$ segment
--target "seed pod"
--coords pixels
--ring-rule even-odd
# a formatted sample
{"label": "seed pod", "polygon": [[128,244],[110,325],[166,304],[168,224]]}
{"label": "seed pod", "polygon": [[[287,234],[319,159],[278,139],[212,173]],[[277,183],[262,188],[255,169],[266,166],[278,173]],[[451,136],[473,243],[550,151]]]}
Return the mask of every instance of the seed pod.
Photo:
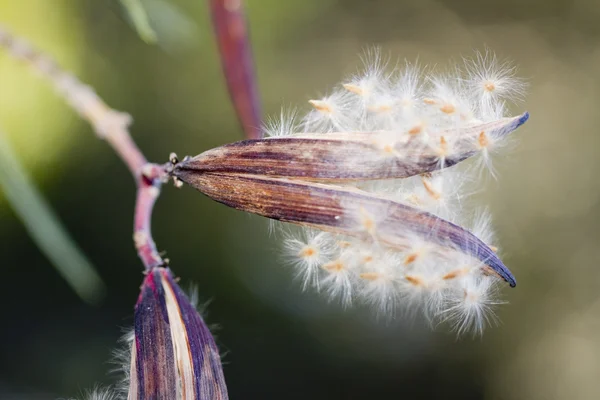
{"label": "seed pod", "polygon": [[528,119],[529,113],[515,117],[500,119],[492,122],[471,124],[467,126],[435,132],[427,143],[407,132],[380,132],[364,133],[343,132],[323,134],[303,134],[255,140],[247,140],[225,145],[205,152],[177,166],[181,170],[185,169],[199,172],[240,173],[280,177],[297,178],[316,181],[349,181],[379,179],[402,178],[434,171],[441,168],[451,166],[472,156],[480,150],[482,138],[502,138],[516,129]]}
{"label": "seed pod", "polygon": [[[411,314],[417,307],[431,323],[448,322],[460,333],[470,330],[479,334],[488,322],[493,322],[499,284],[503,280],[515,287],[515,279],[496,254],[495,240],[487,214],[467,207],[466,196],[480,188],[469,188],[485,168],[495,175],[491,156],[507,143],[507,135],[528,120],[529,113],[506,118],[506,102],[525,86],[512,71],[488,65],[469,66],[466,77],[456,68],[457,74],[433,75],[409,64],[390,73],[385,72],[385,64],[376,52],[367,56],[365,70],[323,98],[308,101],[313,108],[298,121],[295,112],[282,112],[280,120],[269,120],[264,128],[266,139],[249,140],[226,145],[174,164],[170,171],[176,183],[187,183],[213,199],[236,209],[299,225],[301,229],[285,229],[281,238],[287,262],[293,265],[306,288],[316,289],[347,306],[357,302],[372,305],[379,314],[392,315],[402,309]],[[451,166],[476,155],[477,162],[470,168],[455,168]]]}
{"label": "seed pod", "polygon": [[185,160],[174,168],[173,175],[216,201],[237,209],[277,220],[316,228],[322,230],[378,242],[394,248],[404,248],[408,236],[419,236],[423,241],[460,251],[479,260],[513,287],[516,285],[516,280],[495,253],[484,243],[470,232],[450,222],[412,207],[372,194],[353,188],[280,178],[229,173],[201,172],[187,168]]}
{"label": "seed pod", "polygon": [[202,318],[175,281],[170,270],[165,268],[153,268],[144,280],[135,310],[135,337],[132,347],[129,400],[159,399],[206,400],[227,400],[228,396],[221,365],[219,353],[213,338]]}

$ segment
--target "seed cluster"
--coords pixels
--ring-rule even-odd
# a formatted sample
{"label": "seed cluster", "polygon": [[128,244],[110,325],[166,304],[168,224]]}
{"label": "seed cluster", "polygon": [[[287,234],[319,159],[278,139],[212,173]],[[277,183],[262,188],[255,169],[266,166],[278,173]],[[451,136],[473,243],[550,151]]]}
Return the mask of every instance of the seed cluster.
{"label": "seed cluster", "polygon": [[[379,159],[368,153],[370,163],[389,163],[390,159],[415,167],[415,171],[423,170],[423,159],[434,160],[435,168],[398,179],[345,181],[343,187],[352,187],[423,211],[464,227],[496,252],[489,216],[466,206],[465,199],[471,190],[469,183],[480,176],[481,166],[490,165],[490,155],[504,143],[507,134],[525,121],[529,114],[508,120],[505,115],[507,100],[519,100],[526,87],[509,64],[500,62],[489,52],[467,60],[451,74],[437,75],[409,63],[388,73],[377,55],[367,58],[366,70],[343,84],[327,97],[309,101],[313,109],[298,122],[293,113],[282,113],[281,120],[268,123],[264,131],[272,140],[297,137],[337,138],[346,134],[364,138],[379,151]],[[416,235],[412,229],[396,227],[393,245],[382,230],[390,216],[387,207],[365,207],[359,204],[349,203],[343,205],[342,219],[354,221],[350,235],[306,227],[295,229],[283,227],[286,259],[296,267],[305,289],[314,288],[340,300],[346,305],[363,302],[373,305],[379,313],[389,315],[399,311],[421,311],[431,322],[450,321],[459,333],[471,330],[480,333],[493,316],[492,307],[499,303],[496,295],[501,281],[484,260],[475,258],[458,245],[441,245],[422,234]],[[451,168],[454,159],[461,159],[478,154],[480,163]],[[440,236],[437,226],[430,226],[430,236]],[[358,166],[360,154],[353,154]]]}

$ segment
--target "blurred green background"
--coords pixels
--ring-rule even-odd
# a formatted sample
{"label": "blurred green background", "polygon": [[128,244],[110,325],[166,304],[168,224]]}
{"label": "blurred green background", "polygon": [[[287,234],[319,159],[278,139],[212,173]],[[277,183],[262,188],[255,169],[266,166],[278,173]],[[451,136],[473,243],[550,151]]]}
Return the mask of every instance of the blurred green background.
{"label": "blurred green background", "polygon": [[[247,0],[259,84],[266,114],[278,114],[281,105],[300,105],[329,89],[359,66],[359,53],[375,44],[392,57],[444,65],[488,46],[502,58],[511,57],[531,86],[526,101],[512,112],[531,111],[532,119],[516,133],[520,140],[513,150],[496,158],[499,181],[485,180],[477,199],[493,211],[505,261],[520,281],[517,288],[503,292],[509,304],[498,309],[502,325],[487,330],[482,338],[457,338],[443,326],[433,331],[420,321],[380,321],[362,309],[344,310],[313,293],[304,293],[280,258],[277,241],[269,237],[266,221],[218,205],[189,188],[165,187],[154,214],[154,234],[160,249],[165,249],[184,287],[196,282],[202,301],[210,300],[206,322],[218,325],[217,340],[226,357],[224,369],[231,399],[600,399],[600,178],[600,132],[600,3],[592,0],[286,0]],[[133,181],[119,159],[53,92],[50,86],[0,51],[0,124],[29,172],[107,284],[107,298],[98,306],[84,305],[36,247],[0,192],[0,251],[3,275],[0,293],[0,399],[50,399],[79,395],[83,389],[114,382],[110,360],[123,329],[129,327],[143,274],[132,244]],[[63,66],[94,87],[109,105],[134,115],[133,135],[150,160],[165,162],[170,151],[190,155],[242,137],[221,74],[206,3],[201,0],[143,0],[160,42],[155,47],[142,42],[117,1],[24,0],[0,2],[0,22],[55,57]]]}

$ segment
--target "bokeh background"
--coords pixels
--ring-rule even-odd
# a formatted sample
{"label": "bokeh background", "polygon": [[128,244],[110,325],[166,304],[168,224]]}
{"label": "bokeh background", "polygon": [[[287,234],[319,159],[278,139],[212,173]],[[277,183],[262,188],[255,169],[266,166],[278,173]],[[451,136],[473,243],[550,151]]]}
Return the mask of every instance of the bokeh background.
{"label": "bokeh background", "polygon": [[[361,51],[376,44],[390,57],[444,65],[489,46],[502,58],[511,58],[531,85],[526,100],[512,111],[529,110],[533,118],[517,132],[519,145],[496,158],[499,180],[485,180],[477,199],[493,211],[505,261],[519,279],[518,287],[503,293],[509,304],[498,309],[501,325],[487,330],[482,338],[457,338],[443,326],[433,331],[420,321],[379,321],[363,309],[345,310],[315,294],[304,293],[280,259],[277,241],[269,238],[266,222],[216,204],[193,190],[165,187],[154,214],[154,234],[160,248],[165,249],[184,287],[195,282],[203,301],[210,301],[206,322],[218,325],[217,340],[226,357],[224,369],[231,399],[595,399],[600,398],[600,137],[600,3],[592,0],[247,0],[247,8],[265,114],[278,114],[281,105],[300,105],[327,90],[357,68]],[[53,92],[49,85],[0,51],[0,124],[20,159],[108,286],[106,297],[98,306],[83,304],[37,248],[0,192],[0,399],[48,399],[76,397],[86,388],[114,382],[110,357],[123,330],[132,325],[132,312],[143,274],[131,240],[134,185],[124,165]],[[0,23],[36,44],[96,89],[109,105],[134,115],[133,135],[150,160],[166,161],[170,151],[191,155],[242,137],[221,74],[205,0],[143,0],[160,40],[158,45],[146,45],[134,31],[118,1],[24,0],[0,2]]]}

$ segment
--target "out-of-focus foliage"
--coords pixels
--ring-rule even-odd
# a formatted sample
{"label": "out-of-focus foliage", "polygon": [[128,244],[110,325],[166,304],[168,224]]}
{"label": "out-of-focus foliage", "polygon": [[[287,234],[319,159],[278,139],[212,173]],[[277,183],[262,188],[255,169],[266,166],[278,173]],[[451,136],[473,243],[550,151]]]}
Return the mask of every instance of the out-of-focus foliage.
{"label": "out-of-focus foliage", "polygon": [[155,43],[157,39],[156,33],[150,24],[150,22],[141,0],[120,0],[130,18],[132,23],[139,35],[141,39],[148,43]]}
{"label": "out-of-focus foliage", "polygon": [[[52,87],[32,75],[31,71],[16,62],[4,52],[0,52],[0,120],[4,129],[10,137],[17,152],[27,168],[48,179],[55,178],[64,165],[57,161],[57,157],[63,156],[73,143],[73,138],[79,134],[73,128],[78,124],[77,116],[69,112],[69,107],[56,99]],[[17,35],[23,35],[41,49],[50,54],[70,71],[80,75],[82,68],[81,54],[84,49],[83,36],[72,33],[82,31],[85,22],[82,18],[82,9],[73,6],[69,0],[58,0],[51,3],[43,0],[27,0],[23,2],[0,2],[0,20]]]}
{"label": "out-of-focus foliage", "polygon": [[[487,47],[514,61],[531,86],[525,103],[512,112],[528,110],[532,116],[509,156],[495,160],[499,179],[490,181],[477,197],[491,205],[505,262],[519,279],[518,287],[503,294],[511,303],[500,310],[501,327],[489,329],[481,340],[461,340],[400,319],[386,324],[362,311],[346,312],[310,293],[304,293],[277,257],[277,238],[269,238],[265,222],[230,210],[191,191],[166,188],[157,205],[153,226],[159,247],[168,250],[174,272],[185,282],[197,281],[203,299],[212,298],[207,323],[219,323],[218,342],[226,353],[225,375],[232,398],[341,399],[399,398],[535,399],[596,398],[600,395],[599,274],[600,158],[597,154],[600,98],[600,4],[587,0],[456,1],[410,0],[305,0],[301,1],[247,0],[256,63],[266,115],[278,114],[281,105],[300,104],[325,92],[359,64],[357,54],[371,45],[380,45],[384,53],[434,66]],[[117,159],[44,84],[0,53],[0,117],[27,169],[33,172],[73,235],[106,279],[109,297],[102,309],[87,308],[52,270],[4,203],[0,207],[0,231],[5,289],[2,293],[2,316],[10,328],[2,330],[0,361],[0,393],[24,393],[44,398],[68,397],[96,382],[109,382],[106,362],[123,326],[129,325],[142,271],[131,242],[131,219],[134,189],[129,174]],[[166,161],[169,151],[191,155],[241,137],[221,73],[205,1],[173,0],[166,3],[182,11],[198,30],[194,41],[182,51],[170,52],[168,46],[147,46],[129,26],[120,8],[97,2],[25,0],[0,3],[0,20],[50,53],[95,88],[110,105],[134,115],[133,134],[151,160]]]}
{"label": "out-of-focus foliage", "polygon": [[131,25],[136,31],[141,39],[149,44],[156,44],[168,53],[175,53],[184,51],[195,44],[198,40],[198,30],[195,21],[190,18],[183,9],[173,2],[168,0],[121,0],[122,5],[125,7],[125,19],[129,21]]}
{"label": "out-of-focus foliage", "polygon": [[93,267],[66,231],[57,217],[22,168],[3,132],[0,130],[0,189],[10,202],[13,209],[25,226],[31,237],[77,294],[85,301],[91,303],[98,303],[104,294],[105,288],[103,283]]}

